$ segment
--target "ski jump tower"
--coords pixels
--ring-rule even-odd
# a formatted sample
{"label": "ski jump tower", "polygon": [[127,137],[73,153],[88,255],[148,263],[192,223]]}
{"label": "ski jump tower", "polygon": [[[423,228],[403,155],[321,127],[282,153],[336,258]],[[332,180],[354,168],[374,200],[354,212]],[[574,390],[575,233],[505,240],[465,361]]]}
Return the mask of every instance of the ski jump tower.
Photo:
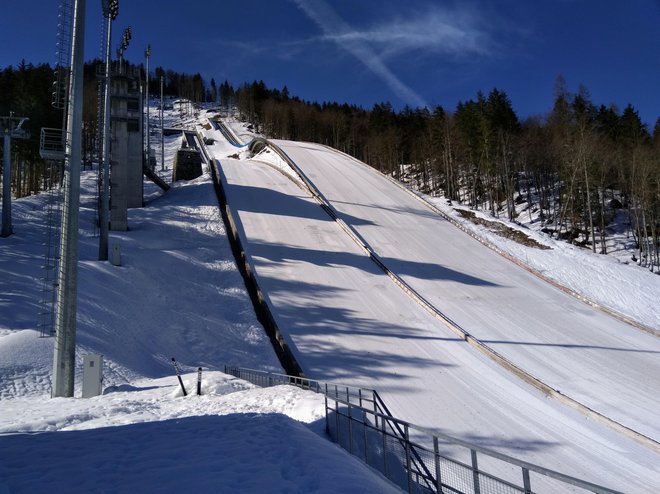
{"label": "ski jump tower", "polygon": [[118,50],[118,61],[113,64],[110,93],[110,118],[111,122],[110,139],[111,144],[110,157],[111,172],[110,177],[110,230],[128,230],[127,212],[128,208],[143,207],[143,150],[144,146],[143,125],[143,102],[141,76],[141,68],[124,62],[123,54],[131,38],[130,27],[125,30],[120,48]]}
{"label": "ski jump tower", "polygon": [[140,84],[140,67],[119,63],[114,66],[116,70],[112,73],[111,102],[111,141],[110,162],[111,166],[110,185],[110,230],[128,230],[127,214],[128,208],[143,207],[143,102]]}

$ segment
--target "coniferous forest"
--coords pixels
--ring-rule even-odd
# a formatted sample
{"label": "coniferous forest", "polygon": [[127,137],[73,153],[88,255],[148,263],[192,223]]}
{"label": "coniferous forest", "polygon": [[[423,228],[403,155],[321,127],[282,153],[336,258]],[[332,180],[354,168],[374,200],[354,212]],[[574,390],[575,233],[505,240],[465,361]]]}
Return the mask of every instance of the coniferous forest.
{"label": "coniferous forest", "polygon": [[[508,95],[498,88],[457,103],[455,108],[405,108],[396,112],[388,101],[367,108],[334,102],[306,102],[289,93],[288,88],[270,89],[262,81],[243,84],[235,88],[226,81],[218,85],[213,78],[208,86],[200,74],[183,74],[157,67],[151,77],[150,94],[160,94],[160,76],[164,77],[164,94],[234,109],[266,137],[310,141],[332,146],[428,194],[439,195],[514,222],[524,214],[540,218],[547,233],[597,252],[607,253],[606,238],[615,216],[623,217],[637,248],[635,260],[654,271],[660,271],[660,117],[652,130],[643,123],[634,107],[617,108],[592,101],[586,87],[570,91],[561,77],[556,80],[553,106],[543,115],[519,118]],[[37,193],[53,184],[52,173],[38,155],[38,134],[41,127],[62,127],[62,113],[51,108],[53,69],[46,64],[35,66],[26,62],[0,70],[0,115],[28,116],[33,137],[28,141],[12,142],[12,189],[16,197]],[[85,68],[84,155],[87,162],[94,160],[98,126],[97,61],[91,61]]]}

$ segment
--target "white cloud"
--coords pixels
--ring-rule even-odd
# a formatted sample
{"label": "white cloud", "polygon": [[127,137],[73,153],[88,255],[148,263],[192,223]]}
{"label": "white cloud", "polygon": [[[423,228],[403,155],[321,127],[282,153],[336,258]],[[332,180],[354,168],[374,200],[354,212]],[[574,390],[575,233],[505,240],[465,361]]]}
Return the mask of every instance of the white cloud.
{"label": "white cloud", "polygon": [[389,57],[412,51],[417,51],[456,57],[461,57],[486,54],[490,52],[493,44],[488,33],[478,27],[479,17],[467,11],[458,11],[434,7],[406,18],[391,19],[364,30],[355,30],[332,34],[326,34],[325,38],[339,43],[360,40],[379,50],[383,56]]}
{"label": "white cloud", "polygon": [[378,77],[402,100],[414,107],[428,106],[424,99],[412,89],[403,83],[385,64],[383,54],[379,54],[372,45],[378,37],[382,37],[386,33],[382,33],[378,36],[367,36],[355,30],[338,15],[324,0],[292,0],[307,16],[319,26],[323,33],[323,39],[331,40],[337,44],[355,57]]}

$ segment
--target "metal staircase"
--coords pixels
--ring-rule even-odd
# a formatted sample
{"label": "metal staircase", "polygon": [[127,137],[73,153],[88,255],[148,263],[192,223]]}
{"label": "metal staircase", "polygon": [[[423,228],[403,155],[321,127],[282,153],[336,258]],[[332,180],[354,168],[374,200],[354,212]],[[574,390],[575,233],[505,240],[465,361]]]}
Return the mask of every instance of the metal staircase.
{"label": "metal staircase", "polygon": [[53,88],[53,96],[52,101],[53,107],[60,109],[66,109],[70,70],[71,43],[73,24],[73,0],[60,0],[58,15],[58,24],[56,50],[55,77]]}
{"label": "metal staircase", "polygon": [[50,188],[47,193],[48,197],[46,209],[46,230],[44,246],[44,258],[40,304],[40,308],[38,325],[41,337],[49,337],[55,335],[55,314],[54,309],[57,295],[59,260],[60,226],[61,218],[63,189],[60,185],[60,176],[61,164],[55,160],[48,163]]}
{"label": "metal staircase", "polygon": [[62,179],[66,154],[66,128],[71,58],[71,45],[73,25],[73,0],[59,0],[56,58],[52,97],[52,107],[63,110],[62,129],[42,128],[40,136],[40,156],[47,161],[49,169],[49,183],[46,210],[46,222],[44,246],[44,257],[38,326],[41,337],[55,336],[55,310],[59,277],[60,247],[63,188]]}

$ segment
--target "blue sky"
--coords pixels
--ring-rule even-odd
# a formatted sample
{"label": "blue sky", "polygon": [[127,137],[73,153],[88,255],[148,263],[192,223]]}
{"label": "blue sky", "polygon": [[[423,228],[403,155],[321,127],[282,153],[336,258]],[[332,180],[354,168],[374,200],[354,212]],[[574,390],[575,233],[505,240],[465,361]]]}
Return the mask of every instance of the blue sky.
{"label": "blue sky", "polygon": [[[152,45],[151,67],[162,66],[184,72],[200,72],[208,83],[212,76],[219,83],[226,79],[233,84],[262,79],[269,87],[287,86],[291,93],[307,100],[347,102],[369,108],[375,103],[390,101],[397,110],[406,105],[440,105],[453,110],[459,101],[474,98],[478,90],[488,93],[493,87],[506,91],[520,117],[547,112],[551,107],[556,77],[562,73],[571,92],[583,84],[596,104],[633,105],[651,127],[660,115],[660,44],[657,37],[660,24],[660,0],[246,0],[231,2],[220,0],[120,0],[120,14],[114,25],[114,47],[124,27],[131,25],[134,35],[126,55],[134,62],[141,62],[147,43]],[[29,2],[4,1],[0,27],[0,66],[15,65],[21,61],[54,63],[57,0],[33,0]],[[101,0],[87,0],[86,60],[100,56]]]}

